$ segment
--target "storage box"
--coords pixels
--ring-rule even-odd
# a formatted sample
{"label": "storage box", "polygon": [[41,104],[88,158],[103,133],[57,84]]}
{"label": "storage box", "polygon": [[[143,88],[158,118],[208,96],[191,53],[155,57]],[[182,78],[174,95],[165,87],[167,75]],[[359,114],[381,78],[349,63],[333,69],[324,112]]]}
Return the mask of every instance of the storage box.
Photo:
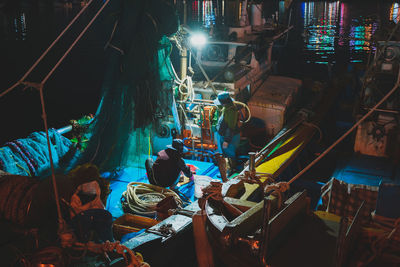
{"label": "storage box", "polygon": [[280,76],[269,76],[267,80],[258,88],[251,88],[252,96],[248,104],[252,117],[261,119],[265,123],[266,131],[269,137],[275,136],[282,128],[286,120],[287,113],[290,108],[295,102],[295,98],[299,91],[302,85],[302,81],[297,79]]}
{"label": "storage box", "polygon": [[139,230],[143,229],[147,229],[159,223],[157,220],[142,216],[135,215],[127,213],[122,216],[116,219],[113,223],[113,230],[114,238],[118,240],[120,240],[122,236],[129,233],[141,231]]}
{"label": "storage box", "polygon": [[397,140],[399,140],[396,122],[394,117],[390,115],[385,115],[379,114],[376,120],[372,121],[365,121],[358,126],[357,129],[356,136],[354,144],[354,151],[361,154],[366,155],[380,157],[397,157]]}

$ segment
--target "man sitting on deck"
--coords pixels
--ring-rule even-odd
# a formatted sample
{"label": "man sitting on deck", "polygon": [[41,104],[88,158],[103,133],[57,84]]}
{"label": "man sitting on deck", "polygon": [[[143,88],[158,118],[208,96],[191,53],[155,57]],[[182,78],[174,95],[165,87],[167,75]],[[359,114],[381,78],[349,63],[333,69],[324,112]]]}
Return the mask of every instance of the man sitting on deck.
{"label": "man sitting on deck", "polygon": [[192,181],[194,178],[189,166],[187,166],[182,158],[184,152],[187,151],[182,140],[180,139],[173,139],[172,146],[168,145],[166,149],[158,152],[156,162],[155,160],[154,164],[152,159],[147,159],[145,163],[148,178],[150,183],[157,186],[174,188],[179,181],[181,170],[187,178],[188,176]]}

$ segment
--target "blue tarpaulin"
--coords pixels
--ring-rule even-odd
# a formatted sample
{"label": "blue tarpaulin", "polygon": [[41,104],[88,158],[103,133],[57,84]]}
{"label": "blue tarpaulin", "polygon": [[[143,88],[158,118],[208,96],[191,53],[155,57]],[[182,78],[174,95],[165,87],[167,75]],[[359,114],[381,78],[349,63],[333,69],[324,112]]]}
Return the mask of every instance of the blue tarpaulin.
{"label": "blue tarpaulin", "polygon": [[[106,208],[112,215],[114,219],[119,217],[124,214],[121,203],[121,196],[123,192],[127,190],[127,185],[131,182],[136,182],[149,183],[143,163],[143,168],[132,168],[134,167],[125,168],[118,172],[106,172],[101,175],[110,181],[110,188],[111,192],[108,198]],[[219,173],[218,167],[214,163],[190,160],[185,159],[185,163],[193,165],[198,168],[196,174],[208,176],[214,179],[221,179],[218,177]],[[194,182],[190,182],[179,187],[179,191],[192,201],[196,200],[195,199],[194,194]]]}

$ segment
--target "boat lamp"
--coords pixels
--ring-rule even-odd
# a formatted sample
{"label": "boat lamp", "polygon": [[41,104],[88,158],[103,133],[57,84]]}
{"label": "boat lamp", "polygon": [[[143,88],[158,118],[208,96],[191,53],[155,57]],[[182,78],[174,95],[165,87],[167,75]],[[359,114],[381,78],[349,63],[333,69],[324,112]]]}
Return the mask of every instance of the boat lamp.
{"label": "boat lamp", "polygon": [[193,47],[200,48],[204,47],[207,42],[207,38],[205,34],[201,33],[192,33],[190,37],[190,43]]}

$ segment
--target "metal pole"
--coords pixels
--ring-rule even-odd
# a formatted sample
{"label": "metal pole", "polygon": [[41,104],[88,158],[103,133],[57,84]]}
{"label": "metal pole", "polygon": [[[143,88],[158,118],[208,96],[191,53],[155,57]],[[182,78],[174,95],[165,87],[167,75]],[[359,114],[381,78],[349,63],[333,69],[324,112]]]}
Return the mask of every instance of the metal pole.
{"label": "metal pole", "polygon": [[[181,67],[181,80],[183,80],[186,78],[187,74],[187,49],[184,45],[182,50],[180,59]],[[183,25],[186,26],[187,22],[187,1],[185,0],[183,0]]]}
{"label": "metal pole", "polygon": [[249,155],[249,169],[251,173],[255,174],[255,169],[256,171],[255,165],[255,161],[256,153],[254,152],[250,152],[248,153]]}
{"label": "metal pole", "polygon": [[[181,51],[180,52],[180,78],[183,84],[185,81],[187,74],[187,49],[184,44]],[[181,130],[181,134],[183,134],[183,130],[185,126],[185,119],[183,107],[181,106],[182,108],[178,110],[178,116],[180,123],[182,126]],[[183,25],[181,25],[181,27],[185,27],[187,23],[187,4],[186,0],[183,0]],[[183,95],[181,94],[178,96],[180,101],[184,100],[183,99]]]}

